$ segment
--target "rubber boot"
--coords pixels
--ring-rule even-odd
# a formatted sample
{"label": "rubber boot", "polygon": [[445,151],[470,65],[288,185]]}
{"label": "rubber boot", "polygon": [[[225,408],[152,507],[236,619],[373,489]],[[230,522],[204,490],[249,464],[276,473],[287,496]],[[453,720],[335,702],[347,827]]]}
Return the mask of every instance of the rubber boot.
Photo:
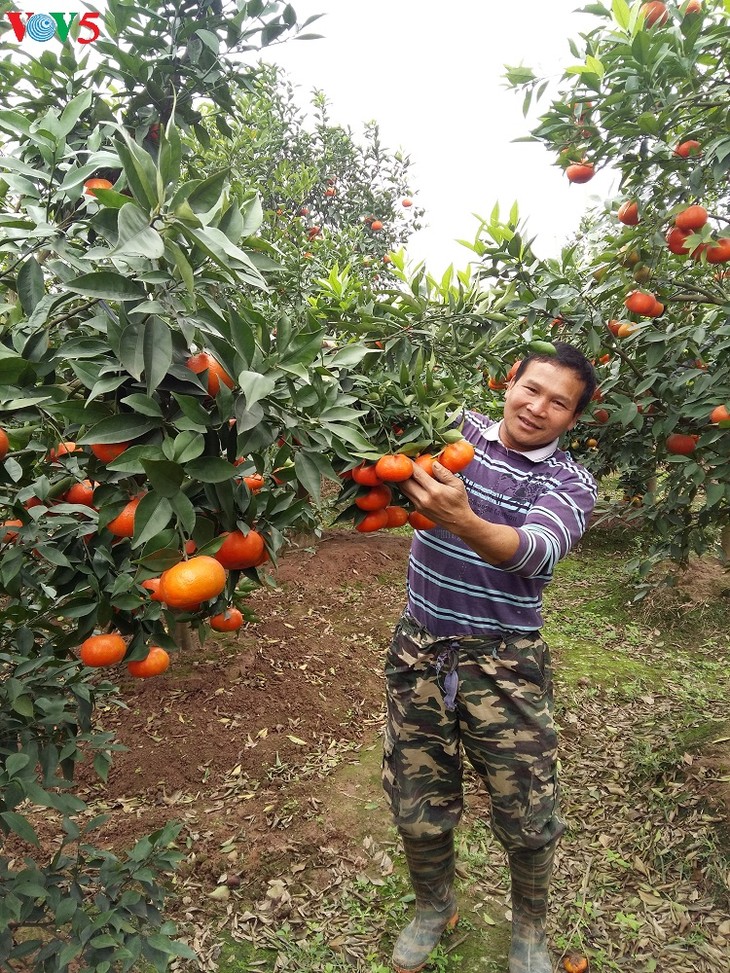
{"label": "rubber boot", "polygon": [[548,892],[556,844],[552,843],[536,850],[524,849],[509,855],[512,889],[512,936],[509,957],[509,973],[552,973],[552,964],[549,956],[545,929],[548,900]]}
{"label": "rubber boot", "polygon": [[430,954],[437,945],[444,931],[454,927],[458,920],[458,907],[452,890],[455,868],[453,830],[437,837],[414,838],[401,831],[409,871],[416,899],[416,916],[400,934],[393,951],[392,964],[396,973],[418,973],[426,964]]}

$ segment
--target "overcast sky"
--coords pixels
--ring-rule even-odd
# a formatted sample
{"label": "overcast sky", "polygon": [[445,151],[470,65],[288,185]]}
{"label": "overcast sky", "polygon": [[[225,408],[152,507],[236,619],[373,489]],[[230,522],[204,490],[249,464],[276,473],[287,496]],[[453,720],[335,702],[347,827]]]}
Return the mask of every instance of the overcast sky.
{"label": "overcast sky", "polygon": [[503,65],[527,64],[539,74],[557,79],[565,68],[575,62],[567,42],[600,23],[596,18],[574,12],[580,5],[574,0],[459,0],[367,0],[366,4],[345,0],[291,0],[300,21],[315,13],[326,14],[310,29],[325,36],[322,40],[290,42],[265,52],[266,59],[278,62],[301,88],[301,104],[306,105],[311,89],[320,87],[331,101],[333,121],[350,126],[357,138],[365,121],[375,119],[380,125],[385,146],[404,149],[413,159],[412,175],[419,203],[425,207],[428,227],[413,237],[407,249],[411,260],[425,259],[431,272],[442,272],[450,262],[465,267],[470,252],[454,242],[457,238],[473,239],[478,225],[472,214],[488,215],[497,200],[507,210],[516,199],[541,256],[556,252],[577,224],[590,196],[598,194],[609,195],[611,176],[600,172],[589,185],[570,186],[551,154],[538,143],[513,143],[512,139],[529,134],[529,122],[522,117],[521,97],[504,89]]}

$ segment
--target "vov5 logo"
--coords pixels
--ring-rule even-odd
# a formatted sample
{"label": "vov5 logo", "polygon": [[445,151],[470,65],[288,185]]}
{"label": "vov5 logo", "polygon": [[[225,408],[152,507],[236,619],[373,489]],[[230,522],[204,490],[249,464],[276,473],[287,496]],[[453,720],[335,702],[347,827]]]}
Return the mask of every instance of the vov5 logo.
{"label": "vov5 logo", "polygon": [[78,21],[78,44],[90,44],[100,36],[100,29],[97,21],[100,16],[99,11],[86,11],[81,15],[77,12],[57,12],[39,13],[11,11],[5,13],[19,43],[27,39],[38,42],[45,43],[57,37],[62,43],[66,41],[76,18],[81,17]]}

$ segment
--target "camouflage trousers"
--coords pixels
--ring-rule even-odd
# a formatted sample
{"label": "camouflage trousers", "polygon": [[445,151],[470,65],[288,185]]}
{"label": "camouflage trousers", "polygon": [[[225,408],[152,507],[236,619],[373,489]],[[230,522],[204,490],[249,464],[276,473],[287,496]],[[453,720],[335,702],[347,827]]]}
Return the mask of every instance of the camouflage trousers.
{"label": "camouflage trousers", "polygon": [[553,715],[552,677],[549,648],[538,632],[499,639],[468,637],[437,639],[406,613],[397,624],[386,659],[387,721],[384,734],[383,783],[397,826],[414,837],[436,836],[456,827],[463,811],[463,753],[485,785],[492,801],[492,830],[508,852],[540,848],[557,839],[566,828],[558,810],[557,736]]}

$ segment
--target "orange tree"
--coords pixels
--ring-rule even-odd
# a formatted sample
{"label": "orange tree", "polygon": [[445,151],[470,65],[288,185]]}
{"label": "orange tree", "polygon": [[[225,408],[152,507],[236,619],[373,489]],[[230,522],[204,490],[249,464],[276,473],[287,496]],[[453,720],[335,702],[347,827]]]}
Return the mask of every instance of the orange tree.
{"label": "orange tree", "polygon": [[[64,970],[79,964],[94,970],[137,968],[142,961],[162,970],[173,956],[190,954],[161,916],[164,888],[159,876],[174,866],[176,826],[168,825],[120,857],[95,848],[76,818],[85,806],[72,792],[74,768],[83,753],[94,753],[97,772],[105,774],[115,744],[92,720],[96,697],[116,691],[77,659],[75,648],[90,666],[118,661],[120,636],[131,675],[162,671],[178,619],[200,620],[228,606],[245,570],[255,580],[255,563],[235,558],[229,572],[214,557],[230,533],[259,530],[271,556],[307,503],[284,489],[258,490],[245,482],[284,426],[339,402],[336,377],[325,368],[310,382],[307,371],[322,345],[318,325],[310,319],[280,320],[272,342],[272,323],[255,305],[268,286],[256,262],[265,246],[251,244],[262,217],[256,192],[232,187],[221,171],[182,178],[184,148],[181,133],[204,129],[201,98],[235,112],[234,91],[247,70],[227,52],[267,44],[295,27],[294,10],[282,4],[161,4],[153,15],[124,0],[110,0],[97,45],[102,64],[78,60],[74,30],[57,53],[50,46],[36,59],[6,32],[0,74],[8,98],[0,118],[7,149],[0,163],[0,407],[5,428],[2,435],[0,567],[4,598],[0,640],[0,827],[9,839],[0,862],[0,957],[7,968]],[[40,850],[26,802],[57,814],[60,840],[54,854]],[[317,491],[323,458],[305,451],[293,471],[308,489]],[[193,565],[190,604],[169,580],[180,565]],[[161,603],[148,586],[166,569],[170,572]],[[322,426],[334,439],[342,414]],[[113,638],[94,642],[96,631],[109,632]]]}
{"label": "orange tree", "polygon": [[[653,563],[667,556],[679,562],[713,547],[722,528],[727,539],[730,516],[730,425],[716,409],[730,401],[730,293],[729,289],[730,231],[727,187],[730,147],[726,123],[728,86],[724,70],[730,48],[726,9],[720,2],[645,4],[614,0],[612,6],[590,5],[598,25],[570,46],[576,63],[567,68],[558,90],[529,137],[548,146],[569,180],[580,183],[592,177],[571,167],[611,168],[619,187],[616,197],[594,204],[575,240],[554,260],[539,260],[515,216],[503,223],[495,212],[482,226],[473,245],[484,281],[509,300],[503,305],[517,330],[541,337],[560,337],[580,343],[596,361],[601,381],[599,396],[573,438],[574,449],[599,476],[618,471],[629,499],[649,526],[650,546],[640,568],[644,577]],[[548,85],[528,68],[508,68],[508,82],[525,96],[525,107],[544,96]],[[587,193],[589,188],[577,184],[573,191]]]}

